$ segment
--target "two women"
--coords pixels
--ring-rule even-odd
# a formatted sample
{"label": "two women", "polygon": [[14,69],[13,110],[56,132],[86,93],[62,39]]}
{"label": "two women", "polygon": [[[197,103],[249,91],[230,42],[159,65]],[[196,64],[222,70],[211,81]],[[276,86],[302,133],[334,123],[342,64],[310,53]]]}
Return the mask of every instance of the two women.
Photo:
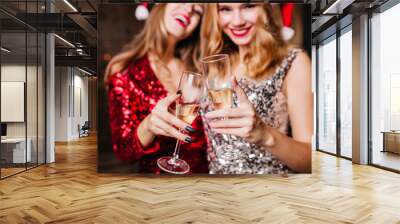
{"label": "two women", "polygon": [[[310,62],[307,56],[300,51],[290,49],[280,37],[278,27],[272,17],[271,7],[267,4],[243,3],[194,4],[190,3],[176,4],[169,3],[165,5],[158,4],[154,7],[144,29],[133,42],[130,49],[114,58],[108,67],[109,101],[113,148],[115,153],[123,160],[141,160],[142,172],[158,172],[155,161],[163,154],[172,154],[174,140],[170,136],[187,142],[197,142],[184,145],[181,151],[181,157],[190,163],[192,173],[207,172],[221,174],[243,174],[301,172],[310,172],[311,159],[312,109],[311,80]],[[221,53],[228,54],[234,69],[233,83],[237,98],[235,108],[211,111],[204,116],[208,124],[206,130],[209,141],[208,155],[210,165],[206,160],[206,146],[202,123],[199,118],[192,127],[168,112],[168,107],[179,97],[175,94],[179,73],[183,70],[199,70],[198,61],[202,57]],[[236,160],[223,160],[227,142],[221,139],[216,145],[209,139],[220,138],[222,133],[232,135],[232,144],[238,150]],[[188,133],[180,133],[178,129],[186,130]],[[200,20],[203,20],[199,36]],[[193,132],[194,128],[202,131]]]}

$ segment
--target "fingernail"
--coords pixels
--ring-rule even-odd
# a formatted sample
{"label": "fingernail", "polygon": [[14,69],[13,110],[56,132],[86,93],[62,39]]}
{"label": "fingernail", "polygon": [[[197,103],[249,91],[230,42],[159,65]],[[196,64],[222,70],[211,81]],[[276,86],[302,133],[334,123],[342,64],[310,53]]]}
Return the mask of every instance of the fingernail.
{"label": "fingernail", "polygon": [[192,133],[196,131],[190,126],[186,126],[185,130],[189,132],[193,132]]}
{"label": "fingernail", "polygon": [[232,86],[235,87],[237,86],[237,81],[236,77],[233,77],[231,81],[232,81]]}
{"label": "fingernail", "polygon": [[186,137],[185,140],[185,142],[190,143],[194,142],[193,141],[191,137]]}

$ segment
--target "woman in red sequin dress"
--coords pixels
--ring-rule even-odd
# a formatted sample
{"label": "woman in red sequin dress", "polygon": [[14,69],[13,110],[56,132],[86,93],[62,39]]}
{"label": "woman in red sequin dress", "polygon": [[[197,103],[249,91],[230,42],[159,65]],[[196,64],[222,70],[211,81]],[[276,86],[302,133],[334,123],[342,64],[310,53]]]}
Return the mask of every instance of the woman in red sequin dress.
{"label": "woman in red sequin dress", "polygon": [[[203,11],[202,4],[188,3],[155,4],[143,29],[135,38],[122,52],[111,60],[106,70],[106,81],[108,89],[108,100],[112,145],[114,153],[119,159],[127,162],[138,161],[140,173],[160,173],[157,163],[157,159],[166,155],[172,155],[177,138],[185,143],[181,144],[180,157],[189,163],[191,168],[190,173],[208,173],[208,163],[206,157],[206,144],[202,122],[199,116],[191,125],[179,119],[168,110],[179,96],[176,92],[180,76],[183,70],[199,70],[197,64],[199,52],[199,26]],[[186,131],[181,133],[179,129]]]}

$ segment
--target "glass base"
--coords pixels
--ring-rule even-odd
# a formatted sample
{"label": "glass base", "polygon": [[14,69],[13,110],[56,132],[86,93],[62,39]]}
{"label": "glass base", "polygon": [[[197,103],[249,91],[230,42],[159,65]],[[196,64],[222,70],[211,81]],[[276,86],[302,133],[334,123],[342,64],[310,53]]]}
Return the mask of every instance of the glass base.
{"label": "glass base", "polygon": [[190,171],[190,167],[187,163],[187,162],[181,159],[179,159],[171,160],[174,158],[170,156],[164,156],[166,157],[162,157],[157,160],[157,164],[160,168],[162,170],[169,173],[178,174],[185,174],[189,172]]}

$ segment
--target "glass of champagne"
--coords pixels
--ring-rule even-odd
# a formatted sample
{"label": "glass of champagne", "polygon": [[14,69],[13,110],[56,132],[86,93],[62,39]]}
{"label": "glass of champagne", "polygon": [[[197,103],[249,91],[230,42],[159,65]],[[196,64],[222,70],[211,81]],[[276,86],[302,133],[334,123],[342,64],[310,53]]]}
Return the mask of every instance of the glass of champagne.
{"label": "glass of champagne", "polygon": [[[228,108],[232,108],[233,104],[233,93],[231,81],[232,78],[231,67],[228,54],[216,54],[218,55],[213,55],[203,58],[201,61],[203,68],[203,72],[206,78],[206,87],[207,85],[209,99],[211,100],[211,105],[214,110],[216,110]],[[222,137],[227,141],[227,145],[223,145],[219,146],[223,149],[223,154],[219,154],[227,159],[234,160],[237,154],[233,148],[231,136],[227,134],[222,134]],[[219,149],[217,153],[218,155],[220,151]]]}
{"label": "glass of champagne", "polygon": [[[194,72],[184,71],[182,74],[179,84],[178,90],[181,94],[181,96],[176,102],[175,115],[180,119],[184,121],[189,124],[193,122],[198,115],[199,109],[200,100],[202,99],[204,90],[204,79],[202,75]],[[189,164],[185,161],[179,158],[180,141],[178,139],[172,156],[165,156],[158,159],[157,163],[160,168],[161,169],[166,172],[176,174],[184,174],[189,172],[190,168]]]}

